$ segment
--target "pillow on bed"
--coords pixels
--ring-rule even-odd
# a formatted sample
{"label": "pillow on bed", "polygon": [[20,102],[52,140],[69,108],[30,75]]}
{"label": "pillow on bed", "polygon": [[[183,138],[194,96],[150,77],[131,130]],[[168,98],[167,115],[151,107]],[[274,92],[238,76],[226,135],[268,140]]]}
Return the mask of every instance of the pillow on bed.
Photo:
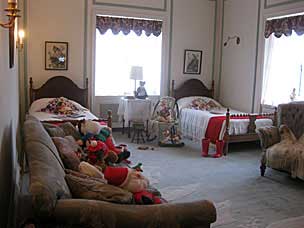
{"label": "pillow on bed", "polygon": [[31,105],[29,109],[29,112],[30,114],[34,112],[40,112],[40,111],[57,114],[71,114],[69,113],[58,113],[58,104],[61,104],[61,102],[65,102],[65,106],[70,107],[73,109],[77,110],[77,112],[86,111],[88,111],[88,109],[87,109],[78,103],[72,100],[70,100],[64,97],[59,97],[61,98],[42,98],[34,101]]}
{"label": "pillow on bed", "polygon": [[180,109],[187,108],[191,108],[201,110],[208,110],[216,108],[223,108],[223,107],[220,103],[213,99],[208,97],[196,96],[192,96],[188,97],[185,97],[178,100],[177,102]]}

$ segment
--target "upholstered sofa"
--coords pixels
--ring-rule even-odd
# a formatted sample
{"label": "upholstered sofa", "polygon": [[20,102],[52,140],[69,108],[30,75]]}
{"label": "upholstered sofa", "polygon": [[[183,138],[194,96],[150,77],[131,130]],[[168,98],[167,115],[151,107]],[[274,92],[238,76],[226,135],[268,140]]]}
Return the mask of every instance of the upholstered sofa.
{"label": "upholstered sofa", "polygon": [[31,197],[31,202],[34,213],[35,220],[42,225],[37,227],[48,227],[50,223],[52,227],[135,227],[139,228],[156,227],[210,227],[210,224],[216,221],[216,210],[212,202],[205,200],[195,202],[183,203],[170,203],[155,205],[134,205],[118,204],[101,201],[73,198],[65,178],[65,172],[62,161],[52,140],[43,126],[37,119],[30,117],[25,121],[24,128],[24,134],[25,146],[29,169],[30,177],[30,185],[29,190]]}
{"label": "upholstered sofa", "polygon": [[304,129],[304,102],[292,102],[285,104],[279,104],[277,112],[277,120],[275,126],[269,127],[265,127],[258,129],[258,132],[262,148],[262,154],[260,170],[261,170],[261,176],[264,176],[266,168],[267,167],[290,173],[293,178],[299,178],[304,180],[304,135],[303,137]]}

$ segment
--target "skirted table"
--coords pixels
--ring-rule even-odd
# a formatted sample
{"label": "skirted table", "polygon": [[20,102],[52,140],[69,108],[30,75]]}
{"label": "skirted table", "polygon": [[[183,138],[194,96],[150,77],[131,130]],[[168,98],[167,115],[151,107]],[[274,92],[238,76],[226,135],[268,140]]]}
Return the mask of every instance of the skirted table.
{"label": "skirted table", "polygon": [[140,122],[145,123],[146,121],[146,129],[148,126],[148,122],[151,116],[152,105],[152,101],[149,99],[138,99],[134,98],[132,99],[122,98],[120,101],[117,114],[122,122],[123,126],[122,127],[122,131],[124,134],[125,122],[129,123],[128,124],[128,137],[130,137],[130,128],[131,122],[135,122],[138,123]]}

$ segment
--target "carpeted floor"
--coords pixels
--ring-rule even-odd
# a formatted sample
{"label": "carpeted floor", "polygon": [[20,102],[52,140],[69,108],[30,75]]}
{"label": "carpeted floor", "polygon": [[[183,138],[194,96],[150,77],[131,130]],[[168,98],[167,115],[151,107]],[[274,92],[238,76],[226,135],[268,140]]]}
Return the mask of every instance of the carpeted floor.
{"label": "carpeted floor", "polygon": [[[148,150],[137,150],[138,145],[130,143],[130,139],[118,132],[114,132],[114,137],[117,143],[127,143],[132,153],[131,159],[133,163],[142,162],[144,173],[159,190],[166,199],[172,202],[177,202],[192,201],[200,199],[207,199],[211,200],[215,203],[217,210],[217,222],[211,227],[218,228],[264,228],[273,223],[304,215],[304,181],[291,179],[287,174],[273,170],[267,168],[265,177],[261,177],[259,173],[259,166],[260,152],[259,145],[254,143],[252,144],[244,143],[231,146],[229,155],[218,159],[210,158],[202,158],[200,155],[200,145],[184,139],[186,146],[182,148],[170,148],[158,147],[155,140],[152,144],[144,144],[150,146]],[[286,228],[293,228],[291,224]],[[155,149],[151,150],[151,146]]]}

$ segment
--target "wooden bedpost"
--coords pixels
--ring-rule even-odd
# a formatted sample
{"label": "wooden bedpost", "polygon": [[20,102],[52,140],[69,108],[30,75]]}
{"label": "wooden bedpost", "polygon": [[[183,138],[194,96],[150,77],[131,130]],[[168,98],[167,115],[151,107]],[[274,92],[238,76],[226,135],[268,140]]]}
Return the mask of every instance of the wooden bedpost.
{"label": "wooden bedpost", "polygon": [[31,105],[34,99],[33,96],[33,80],[31,76],[30,78],[30,82],[29,80],[30,88],[29,93],[30,99],[30,103]]}
{"label": "wooden bedpost", "polygon": [[228,151],[229,141],[229,134],[230,118],[230,109],[228,108],[227,107],[226,116],[225,129],[224,138],[223,138],[225,142],[224,155],[227,155]]}
{"label": "wooden bedpost", "polygon": [[256,129],[255,120],[256,122],[257,115],[255,114],[249,114],[249,122],[248,129],[248,133],[254,133]]}
{"label": "wooden bedpost", "polygon": [[214,94],[215,90],[214,88],[215,84],[214,80],[212,80],[211,89],[211,97],[214,98]]}
{"label": "wooden bedpost", "polygon": [[275,107],[275,110],[273,114],[273,126],[277,126],[278,122],[277,115],[278,114],[277,111],[277,107]]}
{"label": "wooden bedpost", "polygon": [[173,97],[174,97],[174,90],[175,84],[175,80],[172,80],[171,83],[171,89],[169,93],[170,96]]}
{"label": "wooden bedpost", "polygon": [[112,110],[108,110],[108,112],[107,123],[108,127],[112,128]]}
{"label": "wooden bedpost", "polygon": [[85,83],[85,94],[86,98],[85,96],[86,107],[89,108],[89,103],[88,88],[88,78],[86,78]]}

